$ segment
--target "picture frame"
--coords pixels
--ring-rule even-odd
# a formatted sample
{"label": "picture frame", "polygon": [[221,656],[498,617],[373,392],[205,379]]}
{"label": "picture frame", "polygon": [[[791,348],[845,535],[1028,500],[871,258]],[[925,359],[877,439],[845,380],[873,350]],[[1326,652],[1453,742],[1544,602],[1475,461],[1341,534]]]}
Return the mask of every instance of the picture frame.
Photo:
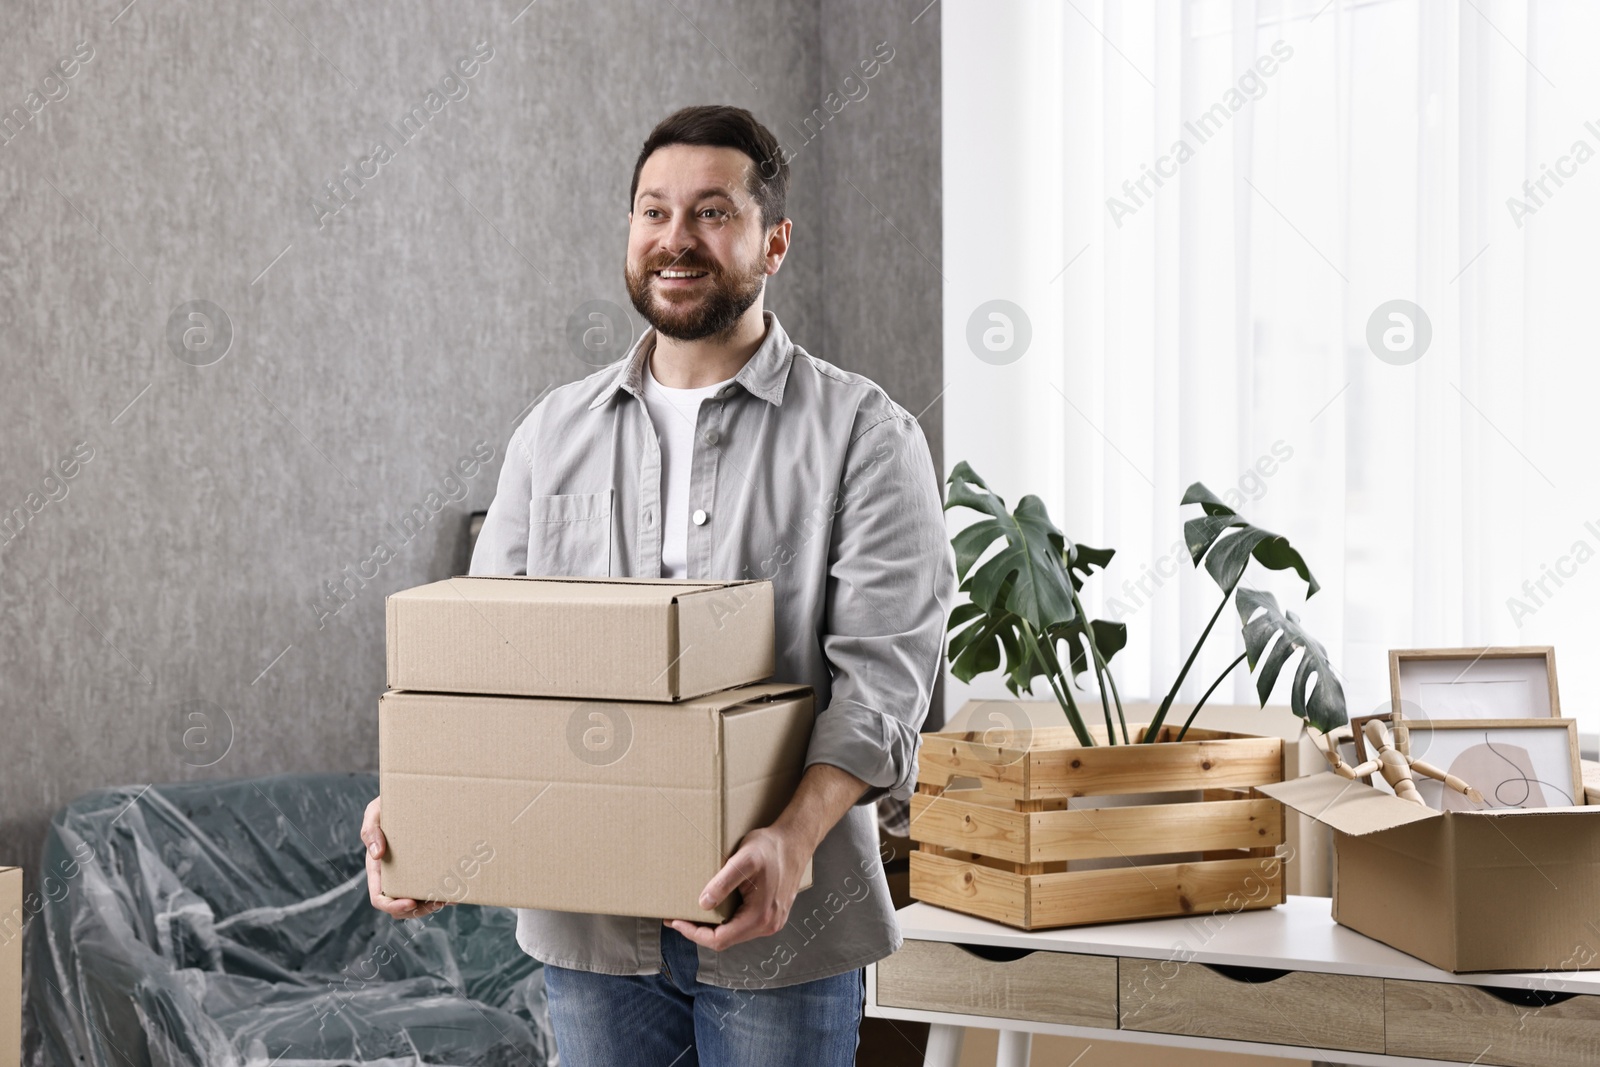
{"label": "picture frame", "polygon": [[1397,715],[1395,724],[1434,720],[1537,718],[1559,719],[1561,715],[1554,646],[1508,646],[1471,648],[1390,650],[1391,712]]}
{"label": "picture frame", "polygon": [[1414,777],[1419,793],[1434,810],[1483,810],[1491,808],[1563,808],[1585,804],[1575,720],[1554,718],[1507,718],[1408,722],[1413,757],[1460,778],[1483,793],[1485,804],[1479,805],[1463,794],[1445,788],[1443,783],[1415,773]]}

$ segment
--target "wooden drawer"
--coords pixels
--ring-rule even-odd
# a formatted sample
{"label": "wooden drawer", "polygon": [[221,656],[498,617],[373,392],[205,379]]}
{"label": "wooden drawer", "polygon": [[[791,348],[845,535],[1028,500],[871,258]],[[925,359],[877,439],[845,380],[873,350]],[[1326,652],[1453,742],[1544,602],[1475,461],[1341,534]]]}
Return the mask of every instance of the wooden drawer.
{"label": "wooden drawer", "polygon": [[1113,957],[1069,954],[906,939],[901,950],[877,963],[877,1000],[880,1005],[1111,1029],[1117,1026],[1117,960]]}
{"label": "wooden drawer", "polygon": [[1384,981],[1377,978],[1245,967],[1229,967],[1164,960],[1125,958],[1119,959],[1120,1027],[1128,1030],[1376,1053],[1385,1052]]}
{"label": "wooden drawer", "polygon": [[1390,1054],[1516,1067],[1591,1067],[1600,1061],[1600,996],[1453,984],[1385,980],[1387,1050]]}

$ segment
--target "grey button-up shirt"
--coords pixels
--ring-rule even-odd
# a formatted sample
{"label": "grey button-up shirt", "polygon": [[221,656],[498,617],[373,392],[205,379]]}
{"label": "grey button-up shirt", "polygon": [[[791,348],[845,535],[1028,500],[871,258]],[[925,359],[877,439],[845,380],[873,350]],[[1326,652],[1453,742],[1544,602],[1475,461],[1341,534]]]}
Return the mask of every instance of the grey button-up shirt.
{"label": "grey button-up shirt", "polygon": [[[699,981],[728,988],[779,987],[839,974],[887,956],[902,944],[878,850],[875,801],[886,793],[905,799],[914,789],[920,733],[944,651],[946,622],[955,596],[954,556],[944,526],[940,482],[919,423],[872,381],[812,356],[791,342],[772,311],[765,311],[765,339],[733,381],[699,407],[692,464],[689,511],[706,519],[687,528],[688,578],[772,580],[776,607],[775,680],[811,685],[818,710],[805,764],[834,764],[870,784],[866,793],[827,835],[813,856],[813,885],[798,895],[785,930],[717,952],[699,947]],[[663,513],[660,445],[641,395],[641,375],[656,334],[648,329],[621,360],[552,392],[533,408],[511,437],[497,487],[473,554],[470,573],[659,577]],[[545,963],[610,974],[647,974],[659,971],[661,919],[520,909],[517,936],[523,949]]]}

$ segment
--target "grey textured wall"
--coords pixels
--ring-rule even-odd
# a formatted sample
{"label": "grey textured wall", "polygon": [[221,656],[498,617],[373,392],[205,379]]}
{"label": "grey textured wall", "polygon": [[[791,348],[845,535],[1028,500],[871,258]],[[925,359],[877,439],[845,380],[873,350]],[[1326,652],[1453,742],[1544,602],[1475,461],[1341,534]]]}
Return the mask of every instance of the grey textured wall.
{"label": "grey textured wall", "polygon": [[[814,353],[877,379],[922,420],[938,452],[940,346],[938,20],[921,4],[537,1],[328,4],[275,0],[223,6],[184,0],[22,2],[0,15],[0,276],[0,509],[13,523],[0,533],[0,707],[5,724],[0,782],[0,862],[34,863],[48,812],[84,790],[107,784],[375,766],[384,594],[458,571],[466,514],[489,503],[507,435],[541,390],[592,370],[567,344],[567,317],[592,298],[627,304],[621,278],[631,162],[650,125],[675,106],[718,101],[749,106],[793,148],[794,249],[767,297],[793,337]],[[813,113],[881,40],[895,56],[807,142],[791,127]],[[352,600],[327,599],[326,588],[354,573]],[[473,75],[441,83],[461,60]]]}

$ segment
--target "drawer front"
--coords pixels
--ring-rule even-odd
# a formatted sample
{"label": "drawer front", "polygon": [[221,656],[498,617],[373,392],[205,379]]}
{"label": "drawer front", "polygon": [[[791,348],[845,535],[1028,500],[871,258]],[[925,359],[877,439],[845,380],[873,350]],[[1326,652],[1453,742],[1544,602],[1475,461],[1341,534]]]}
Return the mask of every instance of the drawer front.
{"label": "drawer front", "polygon": [[1483,988],[1466,985],[1385,980],[1387,1050],[1390,1054],[1516,1067],[1589,1067],[1600,1062],[1600,996],[1552,993],[1524,990]]}
{"label": "drawer front", "polygon": [[1114,1029],[1117,1024],[1117,959],[1038,950],[1031,952],[906,939],[901,950],[877,963],[877,1001],[882,1006],[971,1014],[1070,1025]]}
{"label": "drawer front", "polygon": [[1170,960],[1120,958],[1120,1026],[1127,1030],[1375,1053],[1385,1052],[1383,979],[1309,972],[1211,966]]}

